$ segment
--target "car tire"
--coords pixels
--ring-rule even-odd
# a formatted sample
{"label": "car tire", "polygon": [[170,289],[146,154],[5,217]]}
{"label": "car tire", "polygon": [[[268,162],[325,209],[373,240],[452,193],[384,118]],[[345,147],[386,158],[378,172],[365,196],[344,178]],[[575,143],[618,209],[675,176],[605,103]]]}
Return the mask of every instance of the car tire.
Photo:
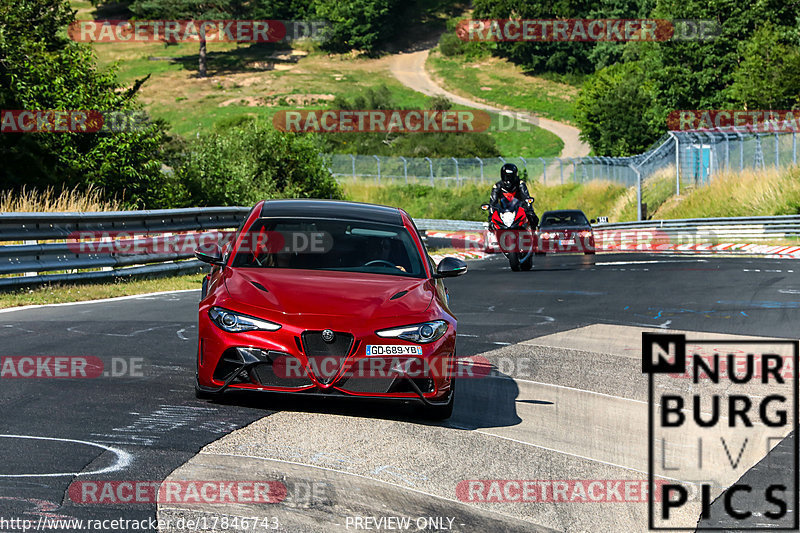
{"label": "car tire", "polygon": [[519,254],[516,252],[510,252],[508,255],[509,264],[512,271],[519,271],[520,267]]}
{"label": "car tire", "polygon": [[451,417],[453,412],[455,395],[455,378],[451,378],[451,387],[449,397],[447,404],[431,406],[425,406],[422,415],[426,420],[437,421],[445,420]]}

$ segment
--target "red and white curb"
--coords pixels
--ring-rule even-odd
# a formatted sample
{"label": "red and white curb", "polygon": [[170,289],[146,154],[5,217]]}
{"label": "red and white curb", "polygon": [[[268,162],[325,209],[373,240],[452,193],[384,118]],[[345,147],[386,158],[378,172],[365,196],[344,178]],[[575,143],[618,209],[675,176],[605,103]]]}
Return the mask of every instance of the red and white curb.
{"label": "red and white curb", "polygon": [[[657,253],[714,254],[735,255],[757,255],[769,258],[792,259],[800,259],[800,246],[750,243],[724,243],[718,244],[698,242],[692,243],[668,242],[672,240],[683,241],[697,238],[691,235],[671,236],[650,230],[646,231],[609,231],[595,230],[596,252]],[[466,250],[448,255],[471,259],[481,258],[493,252],[486,249],[484,233],[469,231],[427,231],[427,237],[449,239],[452,247]]]}

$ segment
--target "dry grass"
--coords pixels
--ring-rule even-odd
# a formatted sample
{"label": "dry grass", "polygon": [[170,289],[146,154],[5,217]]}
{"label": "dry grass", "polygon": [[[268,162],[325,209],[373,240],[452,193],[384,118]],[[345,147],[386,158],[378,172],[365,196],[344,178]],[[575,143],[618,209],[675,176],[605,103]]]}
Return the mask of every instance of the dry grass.
{"label": "dry grass", "polygon": [[800,213],[800,167],[787,168],[724,174],[712,177],[708,185],[681,195],[681,202],[666,202],[655,214],[654,218],[728,217],[733,216],[785,215]]}
{"label": "dry grass", "polygon": [[53,188],[49,187],[43,190],[23,187],[21,191],[17,192],[10,191],[0,192],[0,212],[76,212],[99,211],[116,211],[121,209],[121,203],[115,199],[107,199],[102,190],[91,185],[85,189],[76,188],[72,189],[63,189],[58,192]]}

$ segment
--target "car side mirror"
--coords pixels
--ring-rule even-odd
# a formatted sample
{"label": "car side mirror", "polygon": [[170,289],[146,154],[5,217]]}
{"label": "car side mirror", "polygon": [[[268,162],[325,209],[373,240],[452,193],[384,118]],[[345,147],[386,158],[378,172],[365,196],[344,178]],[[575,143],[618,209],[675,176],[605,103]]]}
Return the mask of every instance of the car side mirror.
{"label": "car side mirror", "polygon": [[203,262],[213,265],[220,266],[224,264],[220,247],[214,243],[203,243],[195,251],[196,258]]}
{"label": "car side mirror", "polygon": [[441,260],[436,269],[436,274],[432,277],[437,278],[443,278],[460,276],[467,272],[468,268],[467,264],[463,260],[453,257],[446,257]]}
{"label": "car side mirror", "polygon": [[490,205],[485,203],[486,204],[482,204],[481,207],[482,210],[486,211],[490,209]]}

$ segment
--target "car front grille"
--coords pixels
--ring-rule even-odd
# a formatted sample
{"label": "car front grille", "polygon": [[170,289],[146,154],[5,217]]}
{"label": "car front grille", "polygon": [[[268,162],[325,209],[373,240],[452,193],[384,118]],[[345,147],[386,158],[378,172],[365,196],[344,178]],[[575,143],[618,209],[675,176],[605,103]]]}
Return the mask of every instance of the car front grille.
{"label": "car front grille", "polygon": [[330,343],[323,340],[322,331],[307,331],[302,334],[302,345],[309,362],[310,370],[320,382],[326,385],[330,383],[335,377],[353,346],[354,338],[352,334],[344,332],[334,332],[334,338]]}

